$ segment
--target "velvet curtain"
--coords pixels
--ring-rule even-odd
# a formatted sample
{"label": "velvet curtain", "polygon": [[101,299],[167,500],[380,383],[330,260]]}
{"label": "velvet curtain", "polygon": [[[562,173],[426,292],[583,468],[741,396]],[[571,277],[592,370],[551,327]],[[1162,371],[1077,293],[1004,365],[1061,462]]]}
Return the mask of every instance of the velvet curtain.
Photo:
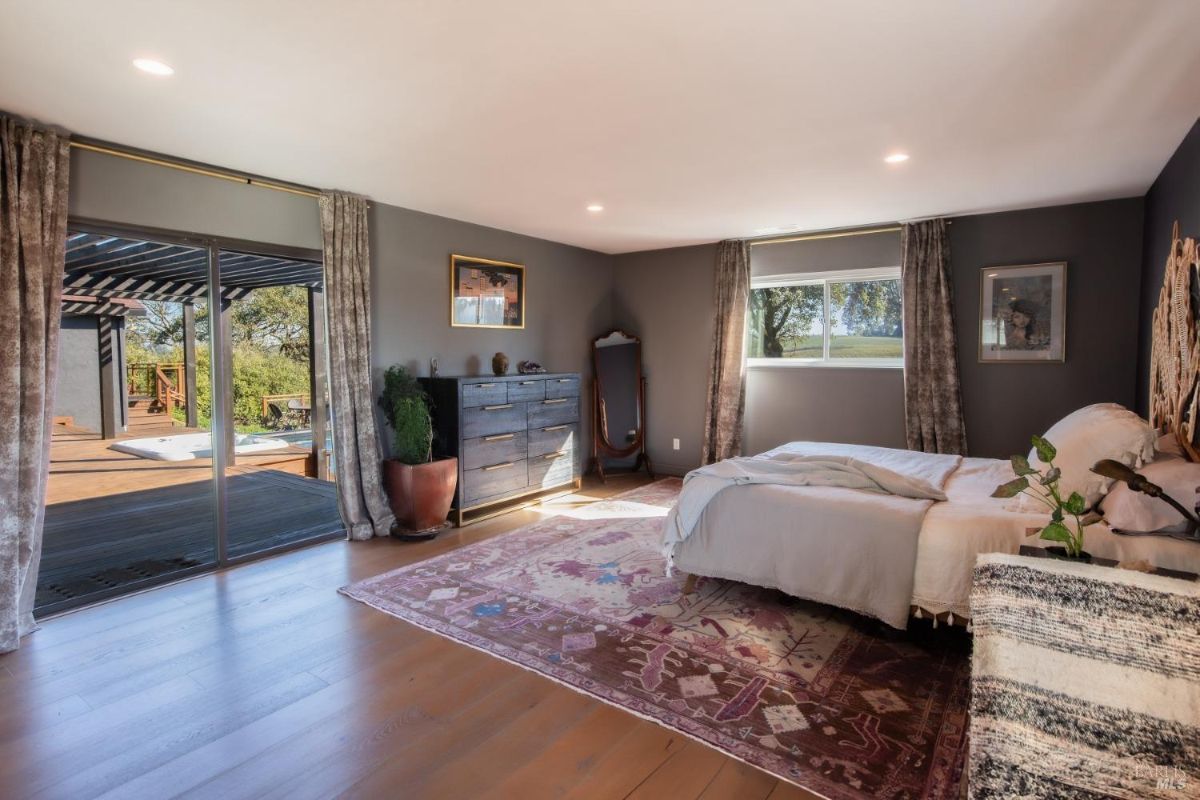
{"label": "velvet curtain", "polygon": [[901,234],[906,438],[908,449],[934,453],[966,454],[967,446],[960,387],[947,223],[943,218],[903,225]]}
{"label": "velvet curtain", "polygon": [[740,455],[745,399],[745,363],[744,354],[745,322],[749,298],[750,276],[750,249],[747,241],[727,240],[718,243],[715,274],[715,318],[706,404],[702,463],[707,464]]}
{"label": "velvet curtain", "polygon": [[40,560],[51,433],[66,236],[69,153],[69,136],[0,114],[0,653],[17,649],[21,637],[34,629],[33,607]]}
{"label": "velvet curtain", "polygon": [[363,540],[388,534],[394,519],[387,504],[381,481],[381,455],[375,419],[370,356],[370,263],[367,203],[364,198],[342,193],[322,192],[319,203],[322,228],[330,362],[330,387],[333,403],[333,425],[336,480],[339,508],[350,539]]}

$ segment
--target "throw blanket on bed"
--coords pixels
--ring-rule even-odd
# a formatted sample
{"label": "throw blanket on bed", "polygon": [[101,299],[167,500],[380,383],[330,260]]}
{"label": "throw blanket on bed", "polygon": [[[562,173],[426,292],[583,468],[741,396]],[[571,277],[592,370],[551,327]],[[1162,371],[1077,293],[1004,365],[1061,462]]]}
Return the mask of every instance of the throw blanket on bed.
{"label": "throw blanket on bed", "polygon": [[[668,515],[663,532],[663,550],[670,572],[677,549],[688,539],[711,504],[718,503],[723,492],[731,488],[757,485],[788,487],[796,505],[789,541],[811,553],[819,549],[819,557],[803,559],[797,568],[809,574],[791,574],[773,585],[793,594],[869,614],[902,629],[907,623],[917,545],[922,520],[932,501],[945,499],[945,483],[961,461],[961,457],[863,446],[796,442],[754,457],[729,459],[688,473],[678,502]],[[723,546],[753,546],[755,519],[738,520],[739,529],[723,536]],[[908,501],[856,501],[856,493],[832,498],[814,489],[829,488],[858,490],[870,496],[904,498]],[[726,559],[730,568],[723,577],[738,577],[736,552]]]}
{"label": "throw blanket on bed", "polygon": [[1122,798],[1181,800],[1200,796],[1200,586],[1193,582],[1080,563],[987,553],[978,557],[971,602],[974,632],[970,726],[970,796],[976,800],[1019,797]]}

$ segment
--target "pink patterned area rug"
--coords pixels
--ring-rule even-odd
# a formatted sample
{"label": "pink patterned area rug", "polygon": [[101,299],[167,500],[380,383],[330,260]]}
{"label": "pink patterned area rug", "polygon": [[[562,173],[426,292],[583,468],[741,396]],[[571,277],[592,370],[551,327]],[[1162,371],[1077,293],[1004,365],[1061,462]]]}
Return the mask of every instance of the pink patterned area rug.
{"label": "pink patterned area rug", "polygon": [[957,798],[965,752],[969,649],[960,631],[899,632],[857,615],[736,582],[702,578],[695,593],[682,596],[683,576],[665,577],[658,531],[682,484],[670,478],[579,509],[573,509],[528,526],[343,588],[344,594],[414,624],[522,666],[680,732],[827,798]]}

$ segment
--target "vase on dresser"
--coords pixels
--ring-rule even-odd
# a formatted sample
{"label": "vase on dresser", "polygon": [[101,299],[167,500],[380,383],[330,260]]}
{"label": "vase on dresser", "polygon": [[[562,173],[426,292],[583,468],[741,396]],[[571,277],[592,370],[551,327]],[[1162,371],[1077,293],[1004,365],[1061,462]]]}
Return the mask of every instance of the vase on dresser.
{"label": "vase on dresser", "polygon": [[581,474],[580,433],[580,377],[578,373],[548,373],[535,375],[487,376],[452,376],[420,379],[421,385],[431,398],[435,437],[435,455],[457,458],[458,481],[451,518],[458,525],[536,500],[552,491],[578,488]]}

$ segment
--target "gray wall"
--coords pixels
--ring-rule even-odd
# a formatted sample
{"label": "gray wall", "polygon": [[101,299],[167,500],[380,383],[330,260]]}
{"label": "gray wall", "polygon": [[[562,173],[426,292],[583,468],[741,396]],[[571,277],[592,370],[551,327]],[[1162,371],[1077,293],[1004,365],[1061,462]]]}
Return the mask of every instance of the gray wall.
{"label": "gray wall", "polygon": [[1151,187],[1145,199],[1143,261],[1141,288],[1137,404],[1143,416],[1149,413],[1149,377],[1153,311],[1157,305],[1165,271],[1165,263],[1169,250],[1173,225],[1178,220],[1182,237],[1200,238],[1200,121],[1197,121]]}
{"label": "gray wall", "polygon": [[[610,328],[613,275],[609,256],[530,237],[377,203],[373,206],[371,229],[373,311],[372,356],[377,378],[388,365],[403,364],[420,376],[428,375],[430,357],[438,357],[440,374],[490,374],[491,357],[499,350],[509,355],[511,373],[521,359],[539,362],[550,371],[579,372],[584,376],[583,440],[590,443],[590,340]],[[451,328],[449,322],[449,255],[454,253],[525,264],[526,268],[526,324],[524,330]]]}
{"label": "gray wall", "polygon": [[95,431],[101,431],[101,410],[99,344],[96,316],[72,316],[62,318],[59,347],[59,377],[56,392],[54,416],[73,416],[76,425]]}
{"label": "gray wall", "polygon": [[[969,450],[973,456],[1002,457],[1029,450],[1029,439],[1075,409],[1095,402],[1114,402],[1134,408],[1137,374],[1138,295],[1141,265],[1142,198],[1135,198],[954,218],[950,231],[960,363]],[[978,361],[980,284],[983,267],[1032,263],[1067,260],[1066,362],[1061,364],[982,364]]]}
{"label": "gray wall", "polygon": [[318,249],[322,246],[316,199],[208,177],[92,152],[72,149],[69,212],[72,216],[167,230],[243,239],[257,242]]}
{"label": "gray wall", "polygon": [[[960,362],[970,454],[997,458],[1028,449],[1028,438],[1083,404],[1110,401],[1133,407],[1136,378],[1142,211],[1141,198],[954,218],[950,230]],[[714,246],[699,246],[616,256],[615,321],[644,338],[648,393],[649,448],[657,466],[666,471],[685,470],[699,464],[710,340]],[[903,374],[899,369],[780,368],[750,369],[747,383],[746,452],[758,452],[785,441],[802,438],[904,447]],[[1068,260],[1067,362],[1063,364],[980,364],[977,360],[980,271],[984,266]],[[756,274],[895,265],[899,258],[897,236],[877,235],[754,247],[752,265]],[[680,452],[670,449],[673,436],[682,439]]]}

